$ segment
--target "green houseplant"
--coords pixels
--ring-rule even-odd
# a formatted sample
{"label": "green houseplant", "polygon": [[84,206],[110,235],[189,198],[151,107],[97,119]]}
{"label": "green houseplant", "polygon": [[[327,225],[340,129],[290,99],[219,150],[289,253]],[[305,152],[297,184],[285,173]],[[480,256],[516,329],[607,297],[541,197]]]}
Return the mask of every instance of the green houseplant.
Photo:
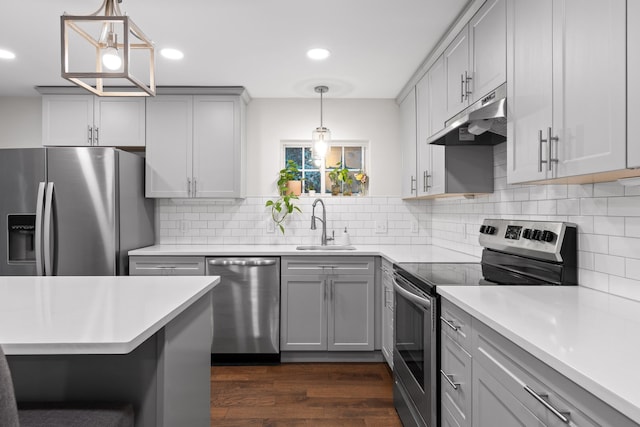
{"label": "green houseplant", "polygon": [[295,200],[299,199],[295,193],[290,190],[289,185],[291,181],[299,180],[300,172],[295,162],[288,159],[286,166],[279,171],[279,175],[277,183],[278,193],[278,198],[266,202],[265,206],[271,208],[271,218],[283,234],[285,233],[284,222],[288,215],[295,211],[302,212],[300,208],[295,205]]}
{"label": "green houseplant", "polygon": [[349,175],[349,171],[346,167],[342,167],[342,162],[338,162],[336,165],[336,168],[329,172],[329,177],[331,181],[331,189],[332,195],[336,195],[340,192],[340,188],[343,187],[343,195],[352,195],[351,185],[353,181],[352,177]]}

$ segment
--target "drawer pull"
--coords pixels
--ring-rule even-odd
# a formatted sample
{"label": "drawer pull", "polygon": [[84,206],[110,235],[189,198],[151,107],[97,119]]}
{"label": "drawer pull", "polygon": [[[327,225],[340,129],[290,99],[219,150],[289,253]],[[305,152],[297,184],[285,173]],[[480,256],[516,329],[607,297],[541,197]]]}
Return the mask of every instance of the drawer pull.
{"label": "drawer pull", "polygon": [[454,390],[457,390],[460,384],[460,383],[453,382],[452,378],[454,376],[446,374],[441,368],[440,372],[441,374],[451,386]]}
{"label": "drawer pull", "polygon": [[450,321],[441,316],[440,318],[442,322],[443,322],[452,329],[457,332],[459,329],[460,328],[456,326]]}
{"label": "drawer pull", "polygon": [[559,411],[553,407],[550,403],[546,401],[543,397],[547,397],[547,395],[541,395],[537,393],[527,385],[524,385],[524,389],[533,397],[547,409],[551,412],[564,423],[568,424],[570,420],[569,421],[569,417],[570,413],[568,412]]}

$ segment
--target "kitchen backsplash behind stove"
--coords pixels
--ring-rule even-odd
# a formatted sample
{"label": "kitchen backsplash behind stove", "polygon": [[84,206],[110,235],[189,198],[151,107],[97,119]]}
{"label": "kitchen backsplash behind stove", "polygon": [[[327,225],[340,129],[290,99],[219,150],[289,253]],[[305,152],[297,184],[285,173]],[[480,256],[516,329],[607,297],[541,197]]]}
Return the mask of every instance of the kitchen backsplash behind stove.
{"label": "kitchen backsplash behind stove", "polygon": [[640,301],[640,186],[625,187],[616,182],[579,185],[510,185],[506,183],[507,167],[506,144],[494,146],[494,164],[495,190],[493,194],[469,199],[438,199],[429,202],[428,209],[430,213],[429,232],[432,244],[479,256],[481,251],[478,241],[478,231],[483,219],[488,217],[501,218],[549,220],[574,222],[578,225],[579,266],[579,281],[580,285]]}

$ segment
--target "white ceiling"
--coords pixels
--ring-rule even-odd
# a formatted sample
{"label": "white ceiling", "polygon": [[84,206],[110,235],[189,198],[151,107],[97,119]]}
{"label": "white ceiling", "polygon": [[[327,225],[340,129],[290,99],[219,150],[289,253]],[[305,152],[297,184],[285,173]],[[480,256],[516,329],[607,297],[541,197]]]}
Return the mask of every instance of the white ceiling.
{"label": "white ceiling", "polygon": [[[467,0],[243,0],[124,0],[121,7],[148,36],[154,40],[157,50],[167,46],[184,50],[185,58],[181,61],[171,61],[156,55],[156,83],[161,86],[244,86],[253,98],[315,97],[314,87],[320,84],[329,86],[327,97],[366,98],[395,98],[446,30],[467,5]],[[0,60],[0,96],[35,96],[34,86],[63,86],[71,84],[60,77],[60,15],[64,12],[73,15],[83,15],[95,12],[102,0],[2,0],[2,24],[0,28],[0,47],[15,52],[16,60]],[[306,58],[306,50],[314,47],[323,47],[331,50],[332,56],[323,62],[316,62]]]}

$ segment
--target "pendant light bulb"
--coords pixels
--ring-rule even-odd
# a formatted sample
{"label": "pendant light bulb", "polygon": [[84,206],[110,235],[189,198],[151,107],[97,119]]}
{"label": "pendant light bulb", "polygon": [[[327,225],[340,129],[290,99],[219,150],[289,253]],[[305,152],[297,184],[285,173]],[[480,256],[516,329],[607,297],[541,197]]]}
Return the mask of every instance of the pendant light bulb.
{"label": "pendant light bulb", "polygon": [[119,54],[117,47],[117,34],[112,31],[110,31],[107,37],[107,47],[103,50],[102,59],[102,63],[107,69],[112,70],[117,70],[121,68],[122,64],[122,59]]}
{"label": "pendant light bulb", "polygon": [[312,133],[312,157],[315,166],[319,167],[326,155],[331,138],[331,133],[329,129],[323,126],[323,94],[328,91],[328,86],[315,86],[315,91],[320,94],[320,126],[315,129]]}

